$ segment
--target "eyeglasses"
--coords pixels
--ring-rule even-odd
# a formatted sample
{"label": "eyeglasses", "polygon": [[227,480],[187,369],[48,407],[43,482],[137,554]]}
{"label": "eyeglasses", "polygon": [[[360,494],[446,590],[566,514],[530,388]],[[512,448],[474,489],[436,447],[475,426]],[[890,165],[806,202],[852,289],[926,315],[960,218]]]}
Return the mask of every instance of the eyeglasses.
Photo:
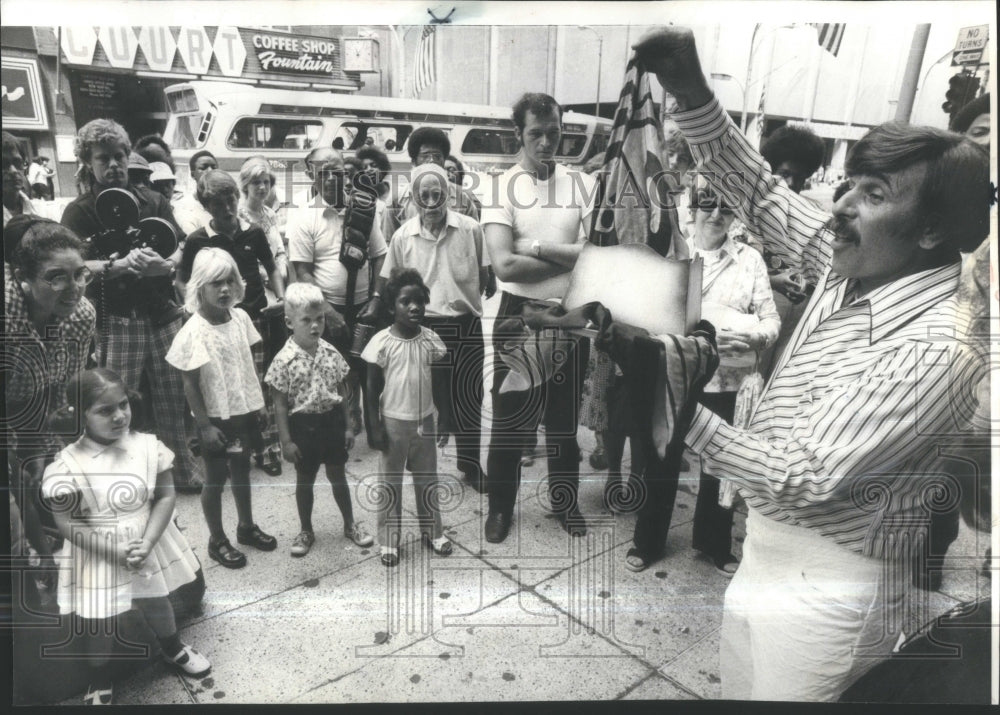
{"label": "eyeglasses", "polygon": [[440,152],[433,151],[429,152],[420,151],[417,156],[421,162],[431,161],[429,162],[444,162],[444,155]]}
{"label": "eyeglasses", "polygon": [[717,195],[711,192],[703,190],[699,190],[696,194],[694,204],[696,209],[708,213],[712,213],[718,208],[721,214],[725,216],[735,215],[734,209],[723,204],[722,199]]}
{"label": "eyeglasses", "polygon": [[55,291],[60,292],[67,290],[74,284],[84,287],[90,284],[94,280],[94,275],[88,268],[84,267],[75,272],[72,276],[62,273],[58,274],[51,278],[41,278],[39,279]]}

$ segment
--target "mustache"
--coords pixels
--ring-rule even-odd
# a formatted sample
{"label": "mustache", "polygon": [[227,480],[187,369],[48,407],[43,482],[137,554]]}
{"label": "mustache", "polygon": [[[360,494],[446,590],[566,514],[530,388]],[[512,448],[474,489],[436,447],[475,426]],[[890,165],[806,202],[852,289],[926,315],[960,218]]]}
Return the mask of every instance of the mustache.
{"label": "mustache", "polygon": [[860,240],[859,234],[849,223],[846,218],[838,216],[833,216],[826,224],[827,228],[835,234],[835,236],[841,239],[854,241],[856,242]]}

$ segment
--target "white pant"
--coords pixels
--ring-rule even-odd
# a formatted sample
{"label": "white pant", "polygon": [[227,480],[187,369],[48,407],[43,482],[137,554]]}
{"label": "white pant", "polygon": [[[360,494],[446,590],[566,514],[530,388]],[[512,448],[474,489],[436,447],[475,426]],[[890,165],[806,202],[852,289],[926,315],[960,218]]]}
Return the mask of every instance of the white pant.
{"label": "white pant", "polygon": [[741,565],[726,592],[720,651],[722,698],[736,700],[833,701],[858,677],[890,653],[898,640],[910,583],[905,565],[869,558],[847,549],[809,529],[776,522],[750,509]]}

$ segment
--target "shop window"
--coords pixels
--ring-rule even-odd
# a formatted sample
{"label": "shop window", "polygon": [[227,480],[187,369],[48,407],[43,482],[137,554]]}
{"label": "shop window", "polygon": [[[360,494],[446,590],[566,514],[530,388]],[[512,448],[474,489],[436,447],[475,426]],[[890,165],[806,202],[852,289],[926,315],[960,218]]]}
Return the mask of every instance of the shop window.
{"label": "shop window", "polygon": [[519,145],[513,131],[509,130],[475,129],[469,131],[461,147],[461,153],[466,154],[513,155],[518,153]]}
{"label": "shop window", "polygon": [[319,121],[305,121],[292,119],[262,118],[245,118],[238,121],[231,131],[227,141],[227,147],[231,149],[284,149],[307,150],[315,147],[322,132],[323,124]]}

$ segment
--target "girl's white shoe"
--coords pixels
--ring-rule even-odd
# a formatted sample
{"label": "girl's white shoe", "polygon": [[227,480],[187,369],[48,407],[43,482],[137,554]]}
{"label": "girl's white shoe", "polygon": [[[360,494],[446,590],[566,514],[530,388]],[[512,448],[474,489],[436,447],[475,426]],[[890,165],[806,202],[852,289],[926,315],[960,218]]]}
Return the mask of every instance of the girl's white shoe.
{"label": "girl's white shoe", "polygon": [[182,643],[182,649],[176,656],[172,657],[164,655],[165,659],[185,674],[194,677],[201,677],[208,674],[211,669],[211,664],[207,658],[192,647]]}

